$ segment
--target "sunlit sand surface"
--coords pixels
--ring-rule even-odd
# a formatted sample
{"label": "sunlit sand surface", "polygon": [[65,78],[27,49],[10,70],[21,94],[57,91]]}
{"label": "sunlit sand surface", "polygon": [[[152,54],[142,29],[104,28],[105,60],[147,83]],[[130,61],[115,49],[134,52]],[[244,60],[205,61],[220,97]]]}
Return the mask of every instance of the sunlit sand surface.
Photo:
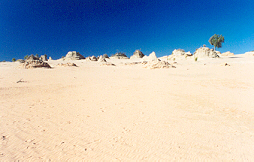
{"label": "sunlit sand surface", "polygon": [[254,57],[242,55],[216,59],[205,59],[195,62],[193,58],[176,60],[176,68],[160,69],[152,69],[143,68],[141,64],[135,65],[125,65],[129,60],[108,60],[117,66],[104,66],[97,62],[91,62],[83,60],[75,61],[68,61],[74,63],[79,67],[67,67],[55,66],[62,61],[47,61],[53,68],[22,69],[18,67],[20,63],[0,62],[0,144],[0,161],[82,161],[171,161],[175,160],[198,161],[253,161],[254,153]]}

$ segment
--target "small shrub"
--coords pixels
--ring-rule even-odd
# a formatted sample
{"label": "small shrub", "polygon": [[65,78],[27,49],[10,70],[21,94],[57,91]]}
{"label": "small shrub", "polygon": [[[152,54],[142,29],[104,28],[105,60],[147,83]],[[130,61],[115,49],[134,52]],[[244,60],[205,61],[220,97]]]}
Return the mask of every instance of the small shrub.
{"label": "small shrub", "polygon": [[173,61],[175,61],[175,58],[173,58]]}
{"label": "small shrub", "polygon": [[12,58],[12,62],[15,62],[17,60],[14,58]]}
{"label": "small shrub", "polygon": [[28,56],[29,55],[24,56],[24,60],[25,60],[29,57]]}
{"label": "small shrub", "polygon": [[198,57],[195,57],[195,61],[199,60],[198,59]]}

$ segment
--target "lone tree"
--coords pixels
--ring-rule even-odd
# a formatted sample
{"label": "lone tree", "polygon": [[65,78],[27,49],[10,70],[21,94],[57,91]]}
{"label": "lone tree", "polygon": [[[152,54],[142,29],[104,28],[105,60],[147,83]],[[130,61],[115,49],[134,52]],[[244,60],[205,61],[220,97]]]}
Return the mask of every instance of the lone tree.
{"label": "lone tree", "polygon": [[224,36],[215,34],[211,37],[210,36],[209,43],[214,46],[214,50],[217,48],[215,47],[221,48],[222,47],[222,43],[224,43]]}

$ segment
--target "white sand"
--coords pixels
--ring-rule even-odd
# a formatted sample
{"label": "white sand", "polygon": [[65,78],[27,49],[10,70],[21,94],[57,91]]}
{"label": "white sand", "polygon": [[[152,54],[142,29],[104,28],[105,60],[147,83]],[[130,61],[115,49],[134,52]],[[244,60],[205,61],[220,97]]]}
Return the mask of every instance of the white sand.
{"label": "white sand", "polygon": [[[0,161],[82,161],[166,161],[178,160],[197,161],[252,161],[254,156],[254,58],[241,55],[231,57],[224,57],[219,59],[195,60],[179,60],[175,68],[150,70],[143,68],[139,65],[124,65],[120,62],[127,62],[131,60],[110,60],[118,66],[100,66],[98,62],[74,61],[79,67],[59,67],[55,66],[60,61],[49,61],[49,64],[56,67],[49,69],[24,69],[16,68],[20,63],[0,63],[0,157]],[[231,66],[220,66],[226,61]],[[23,82],[15,83],[22,78]]]}

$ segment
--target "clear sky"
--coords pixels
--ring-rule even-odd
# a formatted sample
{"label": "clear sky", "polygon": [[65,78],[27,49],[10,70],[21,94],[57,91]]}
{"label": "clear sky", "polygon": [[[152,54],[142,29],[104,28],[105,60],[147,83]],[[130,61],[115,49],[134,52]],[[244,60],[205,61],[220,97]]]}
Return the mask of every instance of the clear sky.
{"label": "clear sky", "polygon": [[26,55],[35,54],[46,54],[54,59],[58,59],[66,55],[68,51],[76,51],[85,56],[100,55],[107,53],[109,55],[119,52],[124,52],[130,57],[136,49],[140,49],[146,56],[154,51],[158,57],[171,54],[174,49],[180,48],[193,53],[198,48],[205,44],[212,49],[212,47],[207,40],[214,34],[221,34],[225,37],[225,41],[219,51],[223,52],[230,51],[236,54],[243,53],[254,50],[254,0],[0,0],[0,60],[8,60],[22,58]]}

